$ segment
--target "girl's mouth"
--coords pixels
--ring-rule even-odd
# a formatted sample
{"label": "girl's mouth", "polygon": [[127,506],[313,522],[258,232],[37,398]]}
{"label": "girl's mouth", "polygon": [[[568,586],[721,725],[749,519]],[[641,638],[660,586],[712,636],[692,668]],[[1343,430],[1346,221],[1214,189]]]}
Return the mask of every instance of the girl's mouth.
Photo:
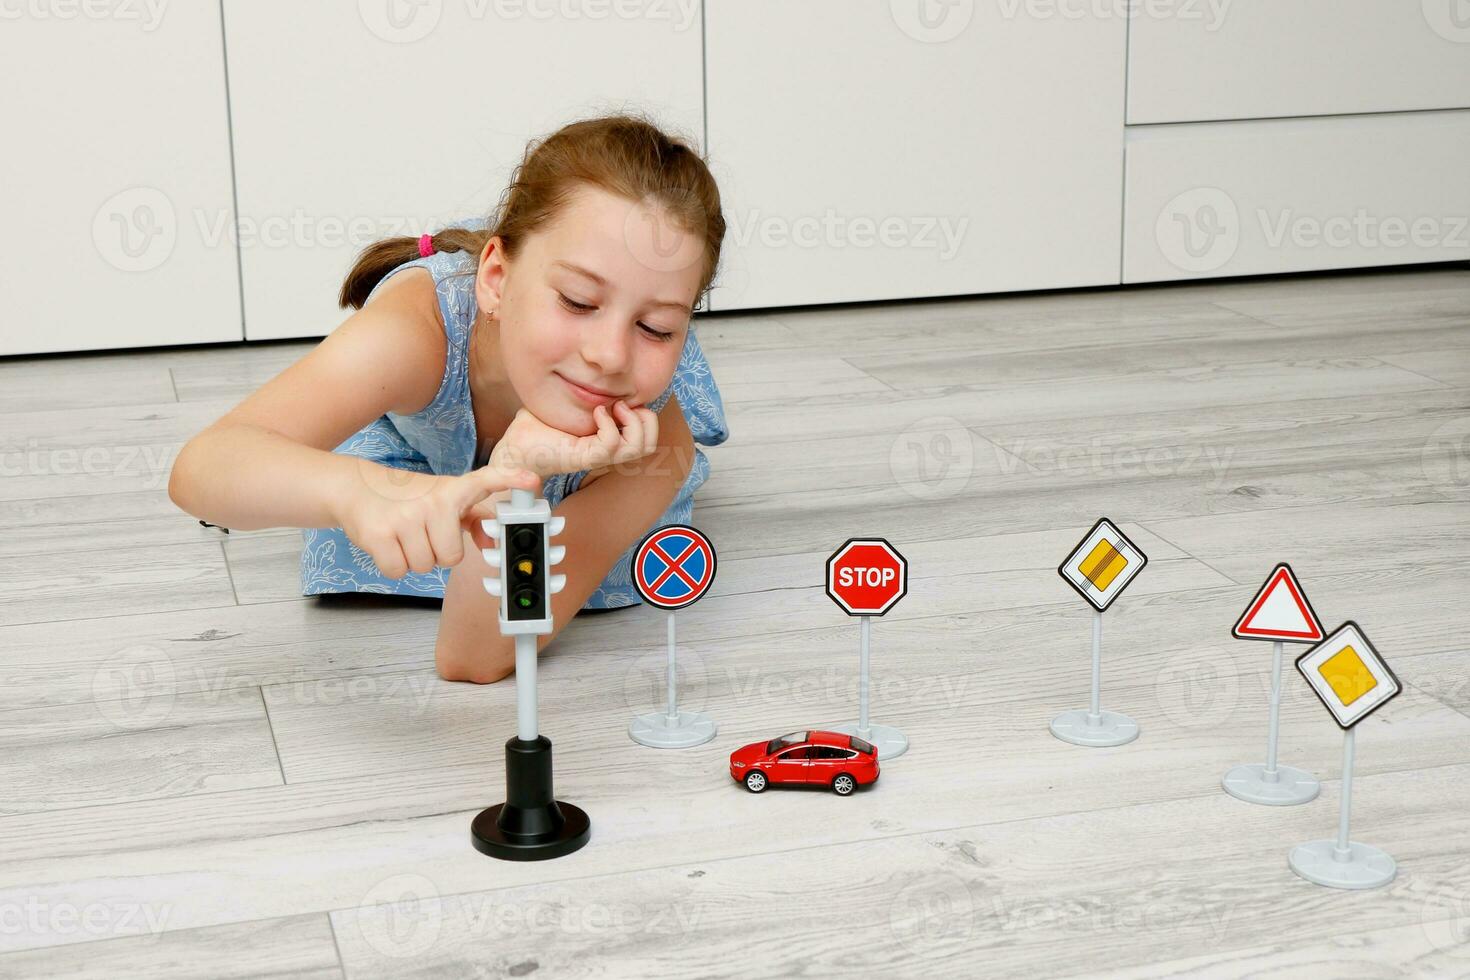
{"label": "girl's mouth", "polygon": [[557,377],[563,381],[573,395],[589,406],[603,405],[609,408],[619,400],[618,396],[600,394],[571,381],[558,373],[556,373]]}

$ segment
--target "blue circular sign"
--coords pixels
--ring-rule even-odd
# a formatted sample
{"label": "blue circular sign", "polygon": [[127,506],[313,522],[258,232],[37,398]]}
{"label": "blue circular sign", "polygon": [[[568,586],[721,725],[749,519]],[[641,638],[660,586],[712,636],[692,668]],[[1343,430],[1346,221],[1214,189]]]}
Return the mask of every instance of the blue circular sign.
{"label": "blue circular sign", "polygon": [[667,525],[654,530],[639,543],[633,562],[633,585],[645,602],[656,607],[671,610],[689,605],[701,598],[712,584],[717,564],[715,551],[708,538],[696,529],[685,525]]}

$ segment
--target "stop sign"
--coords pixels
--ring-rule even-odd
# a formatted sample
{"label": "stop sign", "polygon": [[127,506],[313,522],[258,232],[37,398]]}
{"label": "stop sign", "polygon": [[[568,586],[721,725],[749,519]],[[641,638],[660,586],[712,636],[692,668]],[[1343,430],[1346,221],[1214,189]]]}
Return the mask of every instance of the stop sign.
{"label": "stop sign", "polygon": [[907,561],[890,543],[881,538],[852,538],[830,556],[826,563],[826,592],[840,608],[852,616],[881,616],[891,609],[907,592]]}

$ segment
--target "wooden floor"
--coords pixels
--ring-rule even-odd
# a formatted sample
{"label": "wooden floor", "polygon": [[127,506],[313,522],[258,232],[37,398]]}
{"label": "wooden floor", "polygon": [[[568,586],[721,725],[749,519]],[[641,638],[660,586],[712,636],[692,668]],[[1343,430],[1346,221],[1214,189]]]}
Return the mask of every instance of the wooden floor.
{"label": "wooden floor", "polygon": [[[308,348],[304,343],[0,361],[0,977],[533,977],[1470,975],[1470,659],[1466,648],[1470,491],[1470,268],[1454,268],[707,317],[698,327],[727,403],[732,439],[716,450],[694,514],[722,559],[711,595],[679,616],[684,705],[711,713],[720,734],[696,749],[660,752],[630,742],[626,724],[660,697],[664,620],[646,608],[574,620],[541,662],[541,728],[556,744],[557,793],[592,815],[592,843],[561,861],[498,863],[469,848],[470,817],[503,797],[502,743],[514,732],[514,686],[443,683],[432,668],[437,609],[363,597],[311,600],[297,596],[298,531],[222,534],[178,512],[166,497],[167,470],[181,442]],[[1220,792],[1227,767],[1264,758],[1270,645],[1231,640],[1229,627],[1273,565],[1291,561],[1327,626],[1358,620],[1405,683],[1406,692],[1359,728],[1352,835],[1397,857],[1399,878],[1376,892],[1332,892],[1292,875],[1288,848],[1336,833],[1342,734],[1293,671],[1282,708],[1282,760],[1322,776],[1321,798],[1293,809],[1250,806]],[[823,562],[836,545],[854,534],[884,534],[910,559],[910,595],[873,629],[873,716],[912,740],[874,787],[845,800],[824,792],[746,793],[725,774],[727,753],[750,740],[854,718],[859,629],[823,595]],[[1090,615],[1055,567],[1100,515],[1116,519],[1152,562],[1105,618],[1103,703],[1138,718],[1143,735],[1126,747],[1084,750],[1051,737],[1049,718],[1088,699]]]}

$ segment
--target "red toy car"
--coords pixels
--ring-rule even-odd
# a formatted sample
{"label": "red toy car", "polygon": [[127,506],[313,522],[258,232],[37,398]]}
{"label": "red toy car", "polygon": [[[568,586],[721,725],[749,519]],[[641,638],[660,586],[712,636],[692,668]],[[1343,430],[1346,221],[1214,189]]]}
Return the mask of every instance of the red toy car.
{"label": "red toy car", "polygon": [[732,778],[753,793],[763,792],[770,784],[785,784],[829,787],[840,796],[850,795],[857,787],[872,784],[879,777],[879,766],[875,746],[857,737],[828,731],[802,731],[784,735],[769,741],[745,746],[730,754],[730,771]]}

